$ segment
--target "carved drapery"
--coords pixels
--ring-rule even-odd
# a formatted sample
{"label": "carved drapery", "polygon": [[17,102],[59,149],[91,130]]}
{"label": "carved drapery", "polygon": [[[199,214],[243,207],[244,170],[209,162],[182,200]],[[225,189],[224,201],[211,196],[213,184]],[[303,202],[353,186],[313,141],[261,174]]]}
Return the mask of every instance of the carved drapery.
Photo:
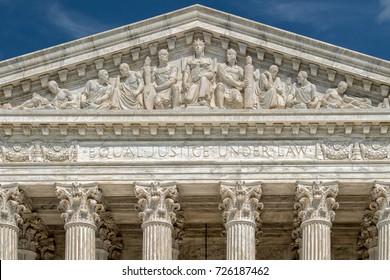
{"label": "carved drapery", "polygon": [[17,249],[18,243],[18,224],[23,222],[23,221],[20,215],[25,208],[23,205],[20,205],[20,193],[19,186],[15,184],[4,185],[0,184],[0,243],[2,247],[0,251],[0,260],[16,260],[18,251]]}
{"label": "carved drapery", "polygon": [[123,243],[122,245],[122,238],[118,234],[118,228],[116,223],[113,217],[111,212],[107,211],[102,213],[99,215],[100,219],[97,223],[96,240],[96,260],[102,260],[109,259],[111,260],[116,259],[120,259],[122,252]]}
{"label": "carved drapery", "polygon": [[256,235],[260,226],[260,211],[263,207],[263,205],[260,201],[262,191],[260,183],[248,185],[241,181],[237,181],[235,185],[221,184],[220,191],[222,202],[219,207],[220,209],[224,211],[222,215],[225,223],[225,227],[227,231],[227,259],[233,260],[246,259],[252,260],[255,259],[256,249]]}
{"label": "carved drapery", "polygon": [[296,194],[297,202],[294,207],[299,211],[298,216],[301,221],[302,246],[301,251],[301,259],[307,260],[312,259],[326,260],[330,259],[330,251],[331,247],[330,239],[332,222],[335,217],[335,212],[332,210],[338,208],[338,203],[335,201],[338,193],[338,185],[333,182],[324,183],[320,182],[314,182],[311,184],[298,183]]}
{"label": "carved drapery", "polygon": [[57,197],[61,200],[58,207],[58,210],[63,212],[61,215],[65,222],[66,238],[65,259],[70,260],[91,260],[95,259],[95,238],[96,224],[99,220],[98,211],[103,211],[103,206],[97,201],[100,201],[102,195],[96,183],[92,184],[82,184],[74,183],[71,185],[56,185],[56,191]]}
{"label": "carved drapery", "polygon": [[377,217],[378,241],[378,259],[383,260],[390,260],[390,184],[384,184],[376,183],[373,189],[372,194],[373,198],[378,205],[378,209],[376,212]]}
{"label": "carved drapery", "polygon": [[176,211],[180,210],[180,205],[176,202],[178,198],[178,191],[175,184],[168,184],[162,185],[154,182],[147,186],[136,185],[135,190],[135,194],[138,199],[138,203],[135,208],[140,211],[139,216],[142,221],[143,237],[143,259],[149,260],[156,260],[163,259],[167,260],[172,259],[172,233],[173,225],[176,220]]}

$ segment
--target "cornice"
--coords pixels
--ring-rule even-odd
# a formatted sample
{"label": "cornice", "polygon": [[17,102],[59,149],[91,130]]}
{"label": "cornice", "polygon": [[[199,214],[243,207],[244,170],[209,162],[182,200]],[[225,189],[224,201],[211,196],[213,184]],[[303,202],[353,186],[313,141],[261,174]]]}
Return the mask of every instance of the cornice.
{"label": "cornice", "polygon": [[360,135],[364,137],[371,135],[379,135],[383,137],[388,137],[390,122],[390,113],[387,109],[355,110],[264,110],[260,111],[203,109],[196,110],[184,109],[172,110],[148,111],[144,110],[126,111],[92,111],[68,110],[64,111],[46,110],[34,110],[18,111],[6,110],[0,111],[0,135],[7,136],[19,135],[30,136],[66,135],[75,134],[81,136],[96,136],[111,135],[121,136],[129,133],[135,136],[145,135],[154,136],[159,135],[176,136],[180,134],[190,136],[195,134],[228,136],[237,135],[260,135],[321,136],[326,137],[330,135],[351,137],[351,135]]}

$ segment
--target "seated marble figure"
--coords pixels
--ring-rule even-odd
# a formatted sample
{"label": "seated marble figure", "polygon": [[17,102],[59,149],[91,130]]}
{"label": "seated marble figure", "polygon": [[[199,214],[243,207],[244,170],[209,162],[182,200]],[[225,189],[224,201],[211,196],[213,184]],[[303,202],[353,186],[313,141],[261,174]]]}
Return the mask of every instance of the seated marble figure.
{"label": "seated marble figure", "polygon": [[255,93],[258,99],[258,107],[261,109],[280,109],[285,108],[286,103],[285,100],[283,84],[278,76],[277,76],[279,68],[275,65],[271,65],[268,71],[264,71],[259,77],[257,82],[254,87]]}
{"label": "seated marble figure", "polygon": [[142,109],[143,107],[142,93],[144,86],[142,75],[138,72],[131,71],[129,66],[127,63],[123,63],[119,66],[120,74],[116,80],[111,99],[111,109],[118,109],[122,110],[129,109]]}
{"label": "seated marble figure", "polygon": [[194,56],[188,59],[186,63],[183,75],[183,82],[184,104],[189,105],[210,106],[210,103],[213,96],[213,85],[214,75],[213,62],[211,58],[206,57],[204,51],[205,47],[205,43],[199,39],[196,39],[193,44],[194,52]]}
{"label": "seated marble figure", "polygon": [[98,73],[98,79],[89,80],[86,84],[80,98],[80,105],[82,109],[110,109],[110,100],[113,90],[107,70],[101,69]]}
{"label": "seated marble figure", "polygon": [[290,108],[299,109],[313,109],[318,108],[321,104],[317,95],[316,86],[307,80],[308,76],[307,72],[303,71],[300,71],[297,76],[298,84],[294,89],[287,97],[286,103],[286,107]]}
{"label": "seated marble figure", "polygon": [[237,60],[236,55],[237,57],[236,51],[232,49],[228,49],[226,54],[227,58],[227,62],[223,64],[219,64],[217,68],[217,86],[215,90],[216,104],[218,108],[234,108],[236,109],[243,108],[243,97],[241,92],[248,83],[244,79],[244,72],[242,68],[236,64]]}

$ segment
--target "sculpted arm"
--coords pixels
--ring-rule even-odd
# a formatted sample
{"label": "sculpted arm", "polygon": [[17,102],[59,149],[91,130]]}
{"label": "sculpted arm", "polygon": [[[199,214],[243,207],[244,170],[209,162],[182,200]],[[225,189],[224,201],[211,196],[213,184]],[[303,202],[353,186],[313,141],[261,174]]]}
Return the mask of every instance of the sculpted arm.
{"label": "sculpted arm", "polygon": [[165,90],[169,88],[174,84],[177,82],[177,67],[173,67],[172,66],[170,75],[167,81],[160,85],[156,85],[155,87],[156,91],[160,91]]}
{"label": "sculpted arm", "polygon": [[308,108],[316,108],[316,107],[319,102],[319,100],[317,94],[316,86],[313,84],[311,84],[311,96],[312,94],[311,102],[308,103]]}
{"label": "sculpted arm", "polygon": [[186,65],[183,75],[183,87],[185,91],[187,91],[189,87],[189,83],[187,82],[189,82],[190,72],[190,68],[187,62]]}
{"label": "sculpted arm", "polygon": [[217,72],[222,81],[223,81],[229,85],[235,87],[239,89],[242,89],[243,85],[243,83],[239,81],[234,80],[226,71],[225,69],[225,65],[221,64],[220,64],[217,69]]}
{"label": "sculpted arm", "polygon": [[143,88],[144,90],[145,85],[144,81],[142,77],[142,73],[138,73],[137,71],[136,75],[138,84],[138,88],[137,89],[134,93],[135,96],[138,96],[141,92],[142,94]]}

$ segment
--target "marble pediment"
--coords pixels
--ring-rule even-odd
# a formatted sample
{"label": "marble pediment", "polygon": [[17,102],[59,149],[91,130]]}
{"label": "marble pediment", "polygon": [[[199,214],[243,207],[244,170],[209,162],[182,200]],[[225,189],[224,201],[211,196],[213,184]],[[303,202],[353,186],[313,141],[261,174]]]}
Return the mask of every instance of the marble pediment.
{"label": "marble pediment", "polygon": [[[204,107],[227,110],[307,109],[383,110],[389,107],[390,62],[345,49],[202,6],[196,5],[187,8],[67,43],[0,62],[0,98],[1,110],[37,109],[48,110],[85,110],[90,114],[92,110],[129,110],[133,111],[146,110],[198,108]],[[307,108],[288,100],[291,89],[307,94],[306,82],[315,87],[316,102],[312,100],[307,101]],[[279,89],[271,90],[267,87],[256,92],[253,85],[260,84],[261,75],[267,78],[273,64],[278,68]],[[207,84],[205,93],[199,92],[200,83],[192,81],[193,89],[187,79],[194,80],[195,67],[206,67],[213,76]],[[149,85],[156,84],[156,76],[174,76],[175,82],[166,89],[147,91],[149,87],[147,80],[148,70],[153,77]],[[144,88],[124,83],[119,66],[124,63],[128,64],[133,82],[144,83]],[[95,92],[99,87],[99,72],[107,70],[109,89],[103,88],[97,97],[88,96],[88,91]],[[349,96],[333,102],[322,102],[325,96],[335,95],[340,82],[345,82],[346,88],[342,94]],[[221,65],[228,68],[227,76],[231,75],[241,86],[233,85],[222,78],[224,69]],[[194,47],[199,40],[204,46],[203,59],[197,59]],[[237,63],[230,67],[227,61],[228,49],[234,49]],[[167,65],[161,66],[159,52],[163,49],[167,50],[169,57]],[[54,83],[61,93],[53,93],[49,85]],[[247,90],[248,79],[253,88]],[[104,102],[98,99],[107,94]],[[276,84],[276,76],[271,82]],[[189,77],[185,77],[187,68]],[[302,79],[302,72],[307,74]],[[268,95],[260,100],[261,95]]]}

